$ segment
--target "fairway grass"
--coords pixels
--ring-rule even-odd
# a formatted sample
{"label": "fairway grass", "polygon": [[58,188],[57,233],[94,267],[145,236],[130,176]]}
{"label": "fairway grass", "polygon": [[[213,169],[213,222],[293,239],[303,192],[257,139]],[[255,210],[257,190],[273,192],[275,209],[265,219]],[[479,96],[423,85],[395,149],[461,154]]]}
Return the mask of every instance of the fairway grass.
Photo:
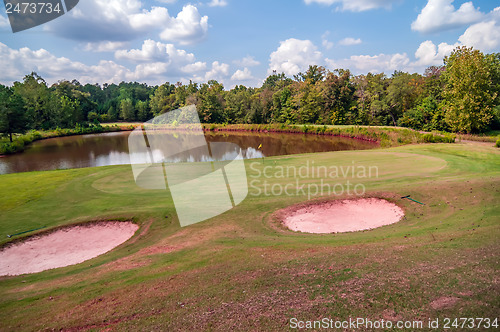
{"label": "fairway grass", "polygon": [[[244,202],[235,208],[215,218],[184,228],[179,226],[169,191],[144,190],[135,186],[130,166],[120,166],[0,175],[0,245],[6,245],[9,240],[6,235],[44,226],[51,228],[88,221],[107,220],[131,220],[141,226],[133,238],[108,253],[77,265],[21,276],[0,278],[0,330],[145,330],[288,330],[291,317],[303,320],[362,318],[427,322],[437,318],[482,317],[497,318],[500,314],[499,256],[500,242],[500,150],[485,144],[423,144],[367,151],[346,151],[275,157],[246,162],[249,181],[254,181]],[[352,166],[377,167],[379,175],[368,178],[353,177],[323,178],[328,185],[352,183],[363,185],[367,192],[362,197],[380,197],[395,203],[405,210],[405,218],[400,222],[368,231],[338,234],[303,234],[287,230],[273,218],[273,213],[288,206],[308,201],[308,195],[264,195],[264,182],[278,188],[297,181],[293,176],[265,178],[264,171],[304,167]],[[310,176],[299,180],[306,185],[318,185],[322,178]],[[407,195],[426,204],[422,205],[400,198]],[[310,200],[324,200],[327,196],[311,195]],[[344,193],[331,199],[349,197]]]}

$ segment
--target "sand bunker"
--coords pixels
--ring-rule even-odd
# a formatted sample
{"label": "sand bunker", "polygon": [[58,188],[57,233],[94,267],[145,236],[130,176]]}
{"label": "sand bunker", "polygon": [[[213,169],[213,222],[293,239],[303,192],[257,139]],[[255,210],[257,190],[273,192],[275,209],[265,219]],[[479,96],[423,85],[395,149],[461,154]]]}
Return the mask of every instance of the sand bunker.
{"label": "sand bunker", "polygon": [[297,208],[293,210],[289,209],[282,212],[282,219],[285,226],[294,231],[298,231],[310,233],[333,233],[348,232],[372,229],[378,227],[395,223],[401,220],[404,215],[403,210],[398,206],[383,199],[371,198],[363,199],[351,199],[332,201]]}
{"label": "sand bunker", "polygon": [[138,226],[132,223],[126,222],[101,222],[61,229],[46,235],[36,236],[23,242],[8,247],[0,252],[0,275],[16,275],[40,272],[45,270],[77,264],[95,257],[107,252],[131,238],[137,230]]}

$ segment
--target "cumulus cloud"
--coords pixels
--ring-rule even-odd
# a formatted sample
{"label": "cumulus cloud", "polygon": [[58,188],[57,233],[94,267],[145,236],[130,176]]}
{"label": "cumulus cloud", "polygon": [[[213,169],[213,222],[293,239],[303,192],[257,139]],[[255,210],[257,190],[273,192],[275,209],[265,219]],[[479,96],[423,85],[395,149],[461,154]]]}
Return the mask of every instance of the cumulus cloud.
{"label": "cumulus cloud", "polygon": [[310,4],[315,3],[323,5],[327,5],[329,6],[335,4],[341,4],[341,10],[348,11],[358,12],[370,10],[380,8],[391,8],[392,4],[398,2],[398,0],[304,0],[306,4]]}
{"label": "cumulus cloud", "polygon": [[84,46],[84,50],[86,51],[97,52],[111,52],[116,50],[125,48],[128,43],[126,42],[120,42],[104,41],[102,42],[88,43]]}
{"label": "cumulus cloud", "polygon": [[483,18],[484,14],[474,7],[471,1],[463,4],[457,10],[453,5],[454,0],[428,0],[428,2],[411,26],[412,30],[426,33],[442,31],[463,26],[477,22]]}
{"label": "cumulus cloud", "polygon": [[151,40],[144,41],[141,49],[123,50],[119,50],[115,52],[116,59],[133,61],[136,62],[146,62],[161,61],[167,63],[192,63],[195,59],[194,54],[185,52],[187,51],[177,49],[173,44],[165,44]]}
{"label": "cumulus cloud", "polygon": [[19,49],[12,49],[0,42],[0,83],[8,84],[21,79],[28,73],[34,71],[40,74],[50,84],[65,79],[71,80],[76,79],[82,83],[118,83],[122,81],[137,81],[152,84],[161,84],[167,80],[174,81],[182,80],[185,75],[198,73],[198,83],[211,79],[223,79],[229,75],[229,65],[214,62],[210,71],[206,73],[206,62],[195,62],[194,55],[178,49],[169,44],[164,44],[151,41],[146,41],[140,50],[121,51],[116,53],[118,58],[138,62],[138,64],[130,68],[110,60],[103,60],[94,65],[89,65],[63,57],[58,57],[44,49],[32,50],[26,47]]}
{"label": "cumulus cloud", "polygon": [[208,2],[208,6],[213,7],[223,7],[228,5],[227,1],[223,0],[212,0],[209,4]]}
{"label": "cumulus cloud", "polygon": [[309,65],[320,64],[322,63],[322,53],[318,51],[316,46],[309,40],[300,40],[293,38],[281,42],[277,50],[270,55],[270,63],[268,73],[271,74],[275,69],[278,73],[282,72],[290,76],[298,74],[299,72],[307,70]]}
{"label": "cumulus cloud", "polygon": [[236,65],[243,67],[251,67],[260,65],[260,62],[256,60],[255,59],[253,56],[247,56],[242,59],[233,61]]}
{"label": "cumulus cloud", "polygon": [[441,65],[445,56],[449,55],[457,46],[466,46],[475,48],[483,52],[498,51],[500,44],[500,7],[497,7],[485,17],[486,20],[472,25],[460,36],[455,44],[440,43],[437,47],[432,41],[428,40],[421,43],[415,54],[417,60],[415,64],[428,66],[435,65]]}
{"label": "cumulus cloud", "polygon": [[345,38],[340,41],[339,40],[339,44],[346,46],[357,45],[362,43],[362,40],[358,38],[357,39],[350,37],[346,37],[348,38]]}
{"label": "cumulus cloud", "polygon": [[185,73],[198,73],[203,71],[206,70],[207,67],[206,62],[201,62],[199,61],[194,63],[186,65],[182,67],[181,66],[181,71]]}
{"label": "cumulus cloud", "polygon": [[158,32],[162,40],[173,42],[178,42],[182,44],[190,44],[201,41],[206,37],[208,30],[208,17],[200,15],[196,6],[186,4],[176,17],[170,16],[166,7],[153,7],[149,10],[144,8],[142,2],[138,0],[87,0],[80,2],[78,7],[74,8],[71,12],[57,20],[45,25],[45,29],[58,36],[74,40],[94,43],[105,41],[130,41],[146,33],[153,32]]}
{"label": "cumulus cloud", "polygon": [[384,72],[389,73],[398,70],[412,70],[412,64],[406,53],[401,54],[397,53],[395,54],[381,54],[372,56],[368,55],[356,55],[346,59],[338,60],[326,59],[327,64],[329,65],[330,69],[347,68],[351,70],[355,73],[365,74],[369,72],[376,73]]}
{"label": "cumulus cloud", "polygon": [[236,81],[245,81],[253,79],[253,77],[251,71],[247,68],[242,69],[244,70],[238,70],[232,75],[231,80]]}
{"label": "cumulus cloud", "polygon": [[170,24],[161,32],[160,37],[164,40],[168,40],[177,41],[184,45],[189,44],[203,40],[206,36],[208,31],[208,16],[201,16],[195,6],[191,5],[187,5],[183,9],[177,16],[176,19],[172,18]]}
{"label": "cumulus cloud", "polygon": [[440,43],[437,47],[432,41],[428,40],[421,43],[419,47],[415,53],[415,58],[417,59],[416,64],[422,66],[433,66],[442,65],[444,57],[450,54],[459,44],[457,43],[452,45],[445,43]]}
{"label": "cumulus cloud", "polygon": [[229,65],[224,63],[220,63],[217,61],[212,62],[212,66],[211,70],[206,73],[204,79],[205,81],[214,80],[220,81],[222,82],[225,78],[229,76]]}
{"label": "cumulus cloud", "polygon": [[[101,67],[102,71],[97,72],[91,67],[79,62],[74,62],[64,57],[56,57],[48,51],[44,49],[32,50],[26,47],[17,50],[9,48],[6,44],[0,43],[0,57],[3,61],[0,61],[0,81],[5,84],[9,84],[14,81],[22,79],[27,73],[34,71],[45,75],[46,79],[53,82],[62,79],[71,79],[85,75],[90,76],[91,74],[102,75],[112,67]],[[113,75],[120,75],[124,68],[113,67],[116,71]]]}
{"label": "cumulus cloud", "polygon": [[462,36],[460,36],[459,40],[463,45],[471,46],[484,52],[494,51],[498,49],[500,45],[500,25],[498,20],[492,20],[490,21],[477,23],[468,28]]}

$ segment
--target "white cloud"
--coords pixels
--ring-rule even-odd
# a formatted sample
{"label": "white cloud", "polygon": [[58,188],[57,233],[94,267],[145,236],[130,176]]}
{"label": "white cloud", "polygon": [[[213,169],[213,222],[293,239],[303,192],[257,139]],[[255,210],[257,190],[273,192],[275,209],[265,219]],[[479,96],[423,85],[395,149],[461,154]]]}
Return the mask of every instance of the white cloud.
{"label": "white cloud", "polygon": [[143,8],[143,3],[138,0],[87,0],[80,2],[78,7],[74,8],[69,14],[44,26],[45,30],[49,31],[58,36],[70,39],[88,42],[117,41],[130,41],[147,33],[159,33],[162,40],[184,44],[190,44],[198,42],[204,39],[208,32],[208,17],[200,15],[196,6],[187,5],[174,17],[169,14],[167,8],[155,6],[150,9]]}
{"label": "white cloud", "polygon": [[244,68],[243,70],[238,70],[232,75],[231,80],[238,81],[245,81],[249,80],[254,79],[251,72],[248,68]]}
{"label": "white cloud", "polygon": [[464,45],[471,46],[484,52],[487,52],[497,50],[500,45],[500,26],[499,21],[492,20],[490,21],[477,23],[468,28],[463,35],[459,37],[459,41]]}
{"label": "white cloud", "polygon": [[415,58],[417,59],[416,64],[420,66],[435,66],[442,65],[444,57],[450,54],[459,44],[457,43],[452,45],[445,43],[440,43],[437,47],[432,41],[428,40],[421,43],[419,47],[415,53]]}
{"label": "white cloud", "polygon": [[144,41],[141,49],[123,50],[119,50],[115,52],[116,59],[133,61],[136,62],[148,62],[159,61],[167,63],[173,63],[177,64],[184,63],[192,63],[195,59],[194,54],[185,52],[187,51],[177,49],[173,44],[165,44],[151,40]]}
{"label": "white cloud", "polygon": [[[7,45],[0,43],[0,57],[3,61],[0,61],[0,81],[5,84],[9,84],[14,81],[22,79],[26,74],[34,71],[44,75],[47,81],[52,83],[62,79],[71,79],[79,77],[92,71],[92,68],[79,62],[75,62],[63,57],[56,57],[45,49],[33,50],[25,47],[18,50],[14,49],[10,49]],[[93,72],[97,75],[101,75],[108,69],[104,66],[103,71]],[[122,70],[117,70],[115,74],[119,74]]]}
{"label": "white cloud", "polygon": [[184,45],[189,44],[203,40],[206,36],[208,31],[208,16],[201,16],[195,6],[191,5],[186,5],[174,20],[172,17],[170,24],[161,32],[160,37],[164,40],[168,40],[177,41]]}
{"label": "white cloud", "polygon": [[397,53],[395,54],[381,54],[373,56],[365,55],[359,55],[351,56],[350,58],[336,61],[337,60],[325,59],[331,69],[335,69],[342,68],[349,69],[355,73],[365,74],[369,72],[376,73],[384,72],[387,73],[391,73],[395,70],[412,70],[412,65],[406,53],[401,54]]}
{"label": "white cloud", "polygon": [[335,4],[340,4],[342,5],[341,9],[347,11],[359,12],[364,11],[380,8],[391,8],[392,4],[397,2],[400,0],[304,0],[306,4],[310,4],[315,3],[323,5],[327,5],[329,6]]}
{"label": "white cloud", "polygon": [[243,67],[251,67],[260,65],[260,62],[256,60],[255,59],[253,56],[247,56],[242,59],[233,61],[236,65]]}
{"label": "white cloud", "polygon": [[116,50],[125,48],[128,43],[126,42],[119,42],[106,41],[102,42],[88,43],[82,48],[86,51],[99,52],[111,52]]}
{"label": "white cloud", "polygon": [[463,26],[477,22],[485,15],[473,6],[472,2],[463,3],[457,11],[452,4],[454,0],[428,0],[428,2],[411,26],[412,30],[425,33],[441,31]]}
{"label": "white cloud", "polygon": [[135,30],[147,30],[165,26],[171,19],[167,9],[163,7],[154,7],[149,11],[145,11],[138,13],[131,14],[128,16],[128,20],[131,27]]}
{"label": "white cloud", "polygon": [[101,60],[97,65],[88,65],[62,57],[58,57],[44,49],[32,50],[28,48],[12,49],[0,42],[0,84],[11,84],[16,80],[20,80],[28,73],[34,71],[41,75],[49,84],[65,79],[71,80],[76,79],[82,83],[118,83],[122,81],[136,81],[151,84],[161,84],[167,80],[174,81],[181,81],[184,75],[198,73],[198,75],[191,78],[199,82],[215,79],[222,81],[229,75],[229,65],[215,61],[210,71],[205,73],[207,65],[203,62],[194,62],[194,55],[178,49],[169,44],[164,44],[146,41],[142,49],[119,52],[121,58],[139,61],[148,59],[148,62],[142,62],[134,67],[129,68],[112,61]]}
{"label": "white cloud", "polygon": [[308,69],[309,65],[321,64],[322,60],[322,53],[318,51],[316,46],[309,40],[300,40],[292,38],[281,42],[277,50],[270,55],[270,64],[268,72],[270,74],[275,70],[279,73],[283,72],[287,75],[292,76]]}
{"label": "white cloud", "polygon": [[475,48],[483,52],[498,51],[500,46],[500,7],[497,7],[485,17],[487,20],[472,25],[458,38],[458,42],[454,44],[440,43],[437,47],[432,41],[428,40],[421,43],[415,54],[416,60],[417,58],[416,64],[421,66],[442,65],[444,57],[450,54],[456,48],[463,45]]}
{"label": "white cloud", "polygon": [[199,61],[194,63],[186,65],[182,67],[181,66],[181,71],[185,73],[198,73],[203,71],[206,70],[207,67],[206,62],[201,62]]}
{"label": "white cloud", "polygon": [[330,31],[326,31],[322,36],[322,44],[324,48],[328,50],[332,48],[334,45],[334,43],[329,41],[328,38],[330,34]]}
{"label": "white cloud", "polygon": [[223,7],[228,5],[227,1],[223,0],[212,0],[209,4],[208,2],[208,6],[213,7]]}
{"label": "white cloud", "polygon": [[212,64],[212,69],[205,74],[205,81],[213,80],[217,80],[221,82],[229,75],[229,65],[224,63],[219,63],[218,61],[214,61]]}
{"label": "white cloud", "polygon": [[357,39],[350,37],[346,37],[348,38],[345,38],[340,41],[339,40],[339,44],[346,46],[357,45],[362,43],[362,40],[358,38]]}

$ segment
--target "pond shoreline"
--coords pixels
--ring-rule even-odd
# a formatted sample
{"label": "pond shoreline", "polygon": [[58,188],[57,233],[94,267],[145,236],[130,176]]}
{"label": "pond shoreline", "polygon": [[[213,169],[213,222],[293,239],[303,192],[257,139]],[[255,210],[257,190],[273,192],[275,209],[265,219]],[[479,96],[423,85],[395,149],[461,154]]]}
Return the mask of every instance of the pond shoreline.
{"label": "pond shoreline", "polygon": [[[388,147],[433,142],[417,131],[411,129],[395,127],[349,126],[292,125],[280,124],[202,124],[203,132],[244,132],[296,134],[326,136],[346,138],[376,143],[381,147]],[[99,126],[73,129],[60,129],[52,131],[33,131],[18,138],[12,142],[4,142],[0,149],[0,158],[10,155],[23,152],[32,142],[53,138],[104,133],[115,132],[123,132],[132,131],[143,123],[129,124],[122,126],[118,122],[111,125],[105,124]]]}
{"label": "pond shoreline", "polygon": [[238,129],[227,128],[223,128],[211,129],[204,128],[204,132],[247,132],[270,133],[274,133],[293,134],[310,135],[327,136],[340,137],[345,138],[354,139],[376,143],[380,143],[379,140],[365,137],[363,136],[353,136],[331,133],[327,133],[307,132],[292,130],[266,130],[268,129],[260,130]]}
{"label": "pond shoreline", "polygon": [[10,155],[21,153],[34,142],[55,138],[84,135],[88,135],[114,132],[127,131],[117,127],[103,126],[99,127],[93,127],[77,129],[62,129],[51,131],[40,131],[34,130],[15,139],[11,142],[4,142],[2,147],[0,145],[0,158]]}
{"label": "pond shoreline", "polygon": [[[56,137],[34,143],[22,153],[7,156],[0,159],[0,174],[4,174],[62,169],[94,167],[131,164],[130,155],[138,152],[130,151],[129,142],[130,131],[126,130],[86,135],[75,135],[64,137]],[[266,133],[253,131],[240,132],[232,131],[213,131],[205,130],[205,140],[209,144],[221,142],[232,143],[221,146],[216,155],[220,158],[230,158],[236,150],[235,146],[240,147],[244,157],[250,159],[275,156],[338,151],[378,149],[380,144],[367,141],[342,137],[311,135],[294,135],[271,132]],[[163,145],[169,146],[179,143],[176,133],[182,135],[176,131],[169,133],[167,130]],[[212,157],[204,152],[188,152],[193,161],[201,161]],[[162,154],[161,148],[157,147],[155,153]],[[196,133],[201,134],[199,126]],[[177,128],[182,131],[184,127]]]}

